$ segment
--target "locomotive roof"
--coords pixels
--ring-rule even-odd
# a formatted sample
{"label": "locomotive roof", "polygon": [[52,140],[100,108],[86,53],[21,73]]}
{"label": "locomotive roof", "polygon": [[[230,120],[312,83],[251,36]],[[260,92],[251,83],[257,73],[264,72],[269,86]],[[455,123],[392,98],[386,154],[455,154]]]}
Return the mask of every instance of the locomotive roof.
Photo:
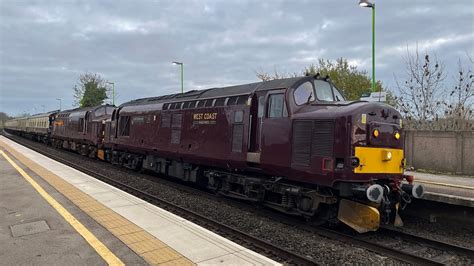
{"label": "locomotive roof", "polygon": [[101,107],[115,107],[114,105],[106,104],[102,104],[104,105],[100,105],[91,107],[81,107],[65,110],[60,111],[59,114],[70,113],[77,113],[75,112],[82,113],[88,111],[95,110]]}
{"label": "locomotive roof", "polygon": [[160,96],[156,97],[142,98],[123,103],[120,107],[135,105],[153,104],[173,102],[207,98],[215,98],[238,95],[248,95],[256,91],[280,88],[288,88],[299,82],[299,81],[308,79],[310,77],[294,77],[292,78],[278,79],[267,81],[253,83],[233,86],[214,88],[199,90],[192,90],[182,94],[180,93]]}

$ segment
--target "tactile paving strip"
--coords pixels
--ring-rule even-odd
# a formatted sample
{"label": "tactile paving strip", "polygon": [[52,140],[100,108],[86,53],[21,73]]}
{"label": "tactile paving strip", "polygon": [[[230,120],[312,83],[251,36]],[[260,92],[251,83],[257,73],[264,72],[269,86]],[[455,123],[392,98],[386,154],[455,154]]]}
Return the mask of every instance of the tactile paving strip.
{"label": "tactile paving strip", "polygon": [[152,235],[99,202],[79,189],[64,180],[50,171],[21,154],[8,145],[0,141],[0,144],[11,154],[26,166],[42,178],[96,221],[118,238],[146,261],[152,265],[195,265],[191,261]]}

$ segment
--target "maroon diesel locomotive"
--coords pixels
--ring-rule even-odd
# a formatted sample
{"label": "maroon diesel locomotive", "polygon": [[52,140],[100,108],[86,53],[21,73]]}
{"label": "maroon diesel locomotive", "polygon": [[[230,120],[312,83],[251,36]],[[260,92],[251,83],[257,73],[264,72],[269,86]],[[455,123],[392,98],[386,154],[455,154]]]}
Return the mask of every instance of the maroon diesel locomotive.
{"label": "maroon diesel locomotive", "polygon": [[412,179],[408,178],[409,184],[402,184],[404,167],[402,117],[395,109],[386,104],[365,102],[347,102],[342,95],[327,78],[309,76],[269,81],[222,88],[216,88],[135,100],[122,105],[113,112],[111,120],[106,122],[104,148],[99,150],[101,159],[130,168],[142,168],[199,184],[226,196],[257,202],[286,213],[308,217],[336,218],[360,232],[376,230],[381,223],[391,223],[402,224],[397,211],[414,197],[421,197],[424,188],[412,184]]}
{"label": "maroon diesel locomotive", "polygon": [[72,150],[84,155],[95,158],[98,154],[98,149],[103,150],[103,145],[105,125],[105,120],[110,119],[112,113],[115,109],[115,106],[107,105],[103,105],[103,106],[80,108],[62,111],[56,114],[54,121],[52,121],[52,129],[49,142],[54,146],[60,148]]}

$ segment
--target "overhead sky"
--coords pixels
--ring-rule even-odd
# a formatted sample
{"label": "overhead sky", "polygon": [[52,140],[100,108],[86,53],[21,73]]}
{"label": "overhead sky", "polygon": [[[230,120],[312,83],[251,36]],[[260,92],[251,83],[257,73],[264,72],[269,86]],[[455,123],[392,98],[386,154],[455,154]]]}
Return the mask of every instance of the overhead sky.
{"label": "overhead sky", "polygon": [[[123,0],[105,1],[48,1],[0,0],[0,110],[14,116],[24,112],[33,113],[56,109],[60,106],[57,98],[62,99],[63,108],[71,108],[73,103],[73,87],[81,73],[88,72],[97,73],[107,80],[115,82],[117,94],[116,103],[120,104],[131,99],[180,92],[179,66],[171,65],[172,61],[184,61],[185,90],[257,82],[256,71],[273,72],[300,72],[307,66],[321,58],[333,60],[342,56],[363,70],[371,71],[371,10],[358,6],[358,0],[292,1],[261,0],[249,1],[127,1]],[[402,78],[404,74],[403,58],[408,49],[414,51],[415,47],[433,54],[443,61],[450,72],[448,79],[453,76],[459,58],[465,59],[467,54],[474,55],[474,0],[443,1],[439,0],[393,1],[377,1],[376,32],[376,78],[395,91],[394,74]]]}

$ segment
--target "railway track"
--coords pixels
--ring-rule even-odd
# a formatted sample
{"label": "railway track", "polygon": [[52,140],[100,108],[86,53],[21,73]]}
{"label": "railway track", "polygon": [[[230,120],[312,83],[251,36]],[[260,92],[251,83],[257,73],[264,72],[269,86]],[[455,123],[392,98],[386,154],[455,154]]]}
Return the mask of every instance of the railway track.
{"label": "railway track", "polygon": [[[279,220],[299,227],[303,229],[327,238],[336,240],[372,251],[381,255],[412,264],[421,264],[444,265],[448,258],[441,256],[435,256],[427,259],[424,253],[427,249],[414,248],[416,249],[405,248],[401,249],[398,245],[393,246],[394,241],[387,243],[374,241],[374,237],[382,235],[387,237],[400,239],[398,241],[437,250],[444,252],[446,251],[473,259],[474,250],[446,243],[409,234],[396,230],[388,228],[381,228],[377,233],[362,235],[355,235],[338,231],[324,227],[318,227],[301,224],[301,220],[299,220],[266,210],[258,210],[263,211]],[[227,237],[257,250],[266,255],[283,259],[285,263],[303,265],[312,265],[318,263],[301,255],[277,246],[263,240],[254,237],[244,232],[237,230],[226,225],[164,200],[106,176],[92,171],[78,164],[69,161],[40,149],[21,141],[18,137],[13,137],[6,135],[13,140],[19,142],[27,147],[65,164],[117,187],[134,195],[193,221],[207,228],[223,234]],[[177,185],[181,188],[195,192],[210,194],[184,185]],[[248,209],[253,207],[243,203],[232,201],[240,207]],[[167,181],[175,186],[178,184]]]}
{"label": "railway track", "polygon": [[[379,254],[403,261],[407,263],[414,264],[444,265],[449,263],[449,261],[460,255],[467,258],[471,263],[474,259],[474,250],[431,239],[409,234],[394,229],[381,228],[376,232],[363,235],[354,235],[326,228],[317,227],[319,228],[309,228],[308,230],[318,234],[332,238],[337,238],[346,243],[350,243],[356,246],[365,248]],[[426,256],[435,253],[440,253],[442,254],[429,257]],[[445,252],[449,252],[452,254],[446,255]]]}

